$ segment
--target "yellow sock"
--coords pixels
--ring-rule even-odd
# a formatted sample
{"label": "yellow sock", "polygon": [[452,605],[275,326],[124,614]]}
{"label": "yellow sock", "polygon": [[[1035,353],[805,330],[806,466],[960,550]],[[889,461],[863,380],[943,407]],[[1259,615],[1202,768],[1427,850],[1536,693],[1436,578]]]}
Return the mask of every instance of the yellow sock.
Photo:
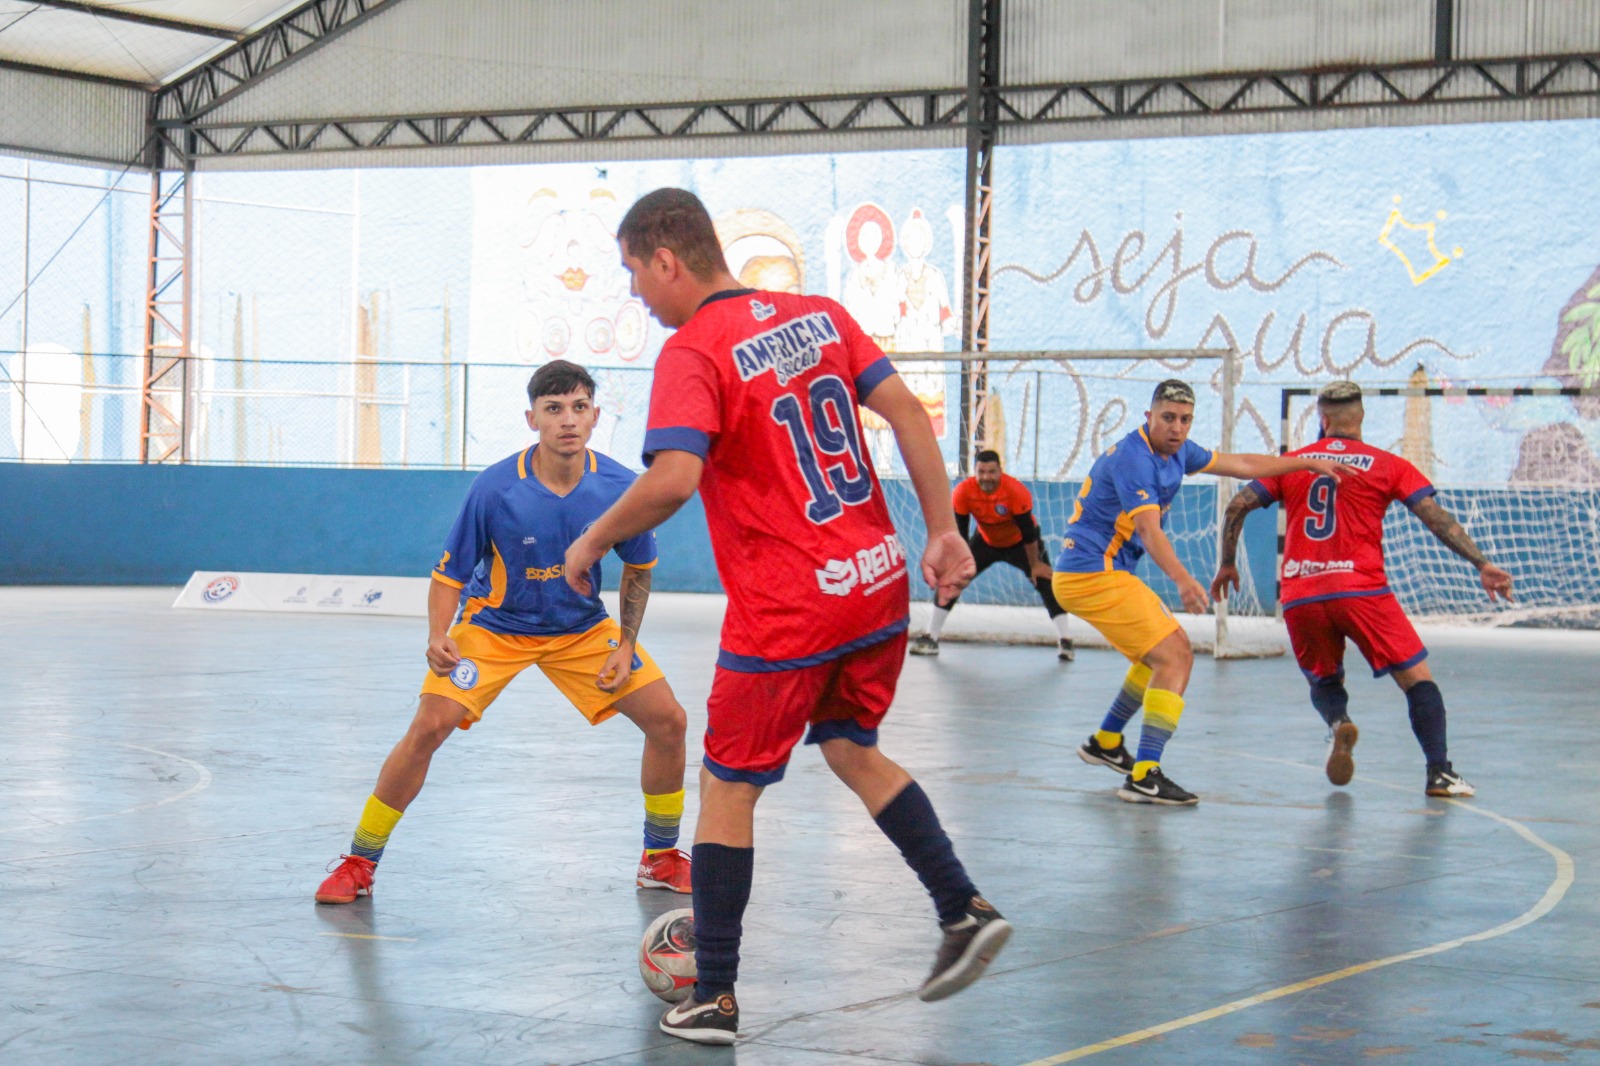
{"label": "yellow sock", "polygon": [[677,844],[684,805],[685,791],[680,788],[677,792],[655,795],[644,793],[645,818],[644,827],[644,845],[646,854],[651,855],[673,849]]}
{"label": "yellow sock", "polygon": [[1136,781],[1141,780],[1153,769],[1158,766],[1166,743],[1176,729],[1185,704],[1180,694],[1166,690],[1148,688],[1144,694],[1142,732],[1135,765],[1131,776]]}
{"label": "yellow sock", "polygon": [[402,811],[393,809],[372,794],[367,801],[352,841],[351,854],[377,862],[381,857],[390,835],[403,815]]}

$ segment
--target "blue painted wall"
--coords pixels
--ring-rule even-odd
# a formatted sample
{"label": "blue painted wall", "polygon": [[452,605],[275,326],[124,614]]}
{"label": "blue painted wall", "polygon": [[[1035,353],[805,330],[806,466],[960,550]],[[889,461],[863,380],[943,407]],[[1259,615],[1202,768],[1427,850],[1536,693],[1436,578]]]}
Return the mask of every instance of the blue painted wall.
{"label": "blue painted wall", "polygon": [[[423,576],[435,561],[474,472],[186,466],[10,464],[0,464],[0,584],[182,584],[194,570],[213,570]],[[696,497],[658,532],[661,558],[653,586],[664,591],[720,592],[701,501]],[[1271,594],[1275,527],[1268,513],[1254,515],[1246,531],[1246,549],[1256,569],[1257,587]],[[963,598],[968,602],[1026,602],[1032,591],[1010,567],[995,567]],[[1069,514],[1078,483],[1031,482],[1040,514]],[[1179,540],[1180,553],[1197,577],[1207,582],[1214,568],[1214,549]],[[907,482],[886,482],[894,515],[919,514]],[[904,538],[911,559],[919,558],[923,541],[920,521],[906,523]],[[1147,580],[1173,601],[1171,584],[1146,564]],[[1213,505],[1213,485],[1187,485],[1183,492],[1204,494],[1203,506]],[[606,567],[606,586],[613,589],[621,567],[613,559]],[[1054,545],[1062,531],[1045,529]]]}

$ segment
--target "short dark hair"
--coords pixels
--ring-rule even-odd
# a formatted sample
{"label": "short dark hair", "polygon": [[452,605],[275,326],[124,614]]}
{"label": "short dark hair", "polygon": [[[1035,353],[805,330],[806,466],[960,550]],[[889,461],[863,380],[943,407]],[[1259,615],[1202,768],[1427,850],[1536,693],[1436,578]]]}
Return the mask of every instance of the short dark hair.
{"label": "short dark hair", "polygon": [[998,464],[1002,461],[999,453],[992,449],[985,449],[977,452],[974,457],[975,463],[988,463],[990,462]]}
{"label": "short dark hair", "polygon": [[557,358],[539,367],[530,378],[527,389],[531,407],[540,396],[563,395],[582,389],[587,391],[591,400],[595,397],[596,387],[594,379],[584,368],[575,363]]}
{"label": "short dark hair", "polygon": [[669,249],[697,278],[706,279],[729,269],[708,210],[695,194],[683,189],[668,187],[650,192],[634,203],[619,225],[617,235],[625,253],[633,258],[646,260],[659,248]]}

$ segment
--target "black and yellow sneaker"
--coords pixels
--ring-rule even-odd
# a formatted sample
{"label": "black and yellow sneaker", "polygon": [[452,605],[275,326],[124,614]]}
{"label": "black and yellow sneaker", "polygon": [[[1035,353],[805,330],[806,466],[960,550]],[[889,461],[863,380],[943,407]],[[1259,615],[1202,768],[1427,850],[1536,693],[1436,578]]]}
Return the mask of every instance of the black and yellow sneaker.
{"label": "black and yellow sneaker", "polygon": [[1359,729],[1349,719],[1342,719],[1331,728],[1329,738],[1330,747],[1325,766],[1326,775],[1331,784],[1338,786],[1346,785],[1352,780],[1354,773],[1354,764],[1352,752],[1359,736]]}
{"label": "black and yellow sneaker", "polygon": [[706,1002],[698,1001],[693,995],[664,1013],[659,1024],[661,1031],[691,1042],[716,1045],[731,1045],[735,1042],[738,1025],[738,1007],[734,994],[727,991]]}
{"label": "black and yellow sneaker", "polygon": [[1197,796],[1183,789],[1164,775],[1159,767],[1154,767],[1141,780],[1135,781],[1131,774],[1126,777],[1123,785],[1117,792],[1118,797],[1128,802],[1164,805],[1195,805],[1200,800]]}
{"label": "black and yellow sneaker", "polygon": [[1115,748],[1107,749],[1100,744],[1094,734],[1077,749],[1078,756],[1085,762],[1091,765],[1103,765],[1125,775],[1132,773],[1135,763],[1135,758],[1127,749],[1125,744],[1119,742]]}
{"label": "black and yellow sneaker", "polygon": [[945,998],[958,992],[977,980],[1003,947],[1011,935],[1013,927],[983,897],[975,896],[969,901],[965,916],[955,923],[941,926],[943,937],[933,968],[918,993],[919,999],[930,1002]]}
{"label": "black and yellow sneaker", "polygon": [[917,636],[911,643],[909,648],[910,654],[922,656],[937,656],[939,652],[939,641],[925,633]]}

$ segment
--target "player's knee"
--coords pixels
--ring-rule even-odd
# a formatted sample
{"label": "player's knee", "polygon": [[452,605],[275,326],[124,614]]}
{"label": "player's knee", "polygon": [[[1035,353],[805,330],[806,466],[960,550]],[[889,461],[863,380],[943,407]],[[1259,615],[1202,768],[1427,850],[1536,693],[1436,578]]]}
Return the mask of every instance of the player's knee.
{"label": "player's knee", "polygon": [[408,730],[408,737],[414,745],[431,751],[437,749],[450,736],[467,712],[465,708],[449,700],[424,698]]}

